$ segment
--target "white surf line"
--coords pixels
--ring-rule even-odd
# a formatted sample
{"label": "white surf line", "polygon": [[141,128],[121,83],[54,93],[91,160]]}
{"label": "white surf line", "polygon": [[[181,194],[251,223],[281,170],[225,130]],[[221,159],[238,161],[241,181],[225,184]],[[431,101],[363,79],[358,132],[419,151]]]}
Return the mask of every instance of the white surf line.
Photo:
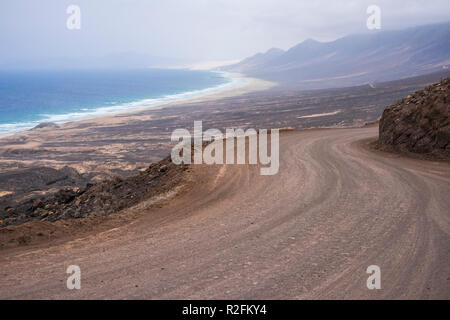
{"label": "white surf line", "polygon": [[214,96],[231,90],[235,90],[246,86],[250,78],[248,78],[236,73],[231,73],[223,71],[217,71],[211,70],[211,72],[221,76],[226,80],[226,82],[201,89],[196,89],[189,91],[182,91],[178,93],[162,95],[162,96],[151,98],[140,99],[115,105],[106,105],[97,107],[87,108],[60,114],[55,114],[41,113],[42,118],[28,122],[24,122],[0,124],[0,139],[10,135],[23,132],[33,128],[41,123],[49,122],[58,124],[62,124],[70,122],[97,119],[104,117],[131,114],[149,110],[161,109],[173,104],[194,102],[198,99]]}
{"label": "white surf line", "polygon": [[13,192],[9,191],[0,191],[0,198],[8,195],[13,194]]}
{"label": "white surf line", "polygon": [[336,111],[327,113],[313,114],[304,116],[296,117],[299,119],[306,118],[310,118],[321,117],[335,115],[341,112],[342,112],[342,110],[338,110]]}

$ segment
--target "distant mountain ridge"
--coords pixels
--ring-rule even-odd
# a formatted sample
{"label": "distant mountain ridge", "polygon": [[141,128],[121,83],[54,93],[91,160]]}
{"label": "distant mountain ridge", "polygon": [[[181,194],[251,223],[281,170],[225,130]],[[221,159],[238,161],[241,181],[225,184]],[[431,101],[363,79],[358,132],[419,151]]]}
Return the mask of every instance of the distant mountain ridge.
{"label": "distant mountain ridge", "polygon": [[261,53],[246,59],[237,64],[220,68],[225,71],[242,73],[247,75],[281,83],[287,85],[294,85],[306,88],[323,88],[349,86],[375,82],[387,81],[424,74],[444,69],[450,64],[450,23],[422,26],[396,31],[378,31],[373,33],[350,35],[331,42],[320,42],[309,39],[297,45],[286,51],[279,49],[272,49],[265,53]]}
{"label": "distant mountain ridge", "polygon": [[270,62],[270,60],[274,59],[284,54],[285,52],[284,50],[276,48],[272,48],[267,51],[268,52],[262,53],[258,53],[253,56],[250,57],[245,59],[238,63],[233,65],[231,69],[240,69],[242,68],[244,70],[253,68],[257,68],[257,67],[266,63]]}

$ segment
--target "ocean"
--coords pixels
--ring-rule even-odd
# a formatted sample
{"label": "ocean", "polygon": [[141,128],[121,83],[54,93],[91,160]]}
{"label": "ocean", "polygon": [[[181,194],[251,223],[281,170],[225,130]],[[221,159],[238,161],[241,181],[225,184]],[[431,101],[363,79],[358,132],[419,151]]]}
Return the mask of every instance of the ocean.
{"label": "ocean", "polygon": [[129,111],[135,109],[196,96],[213,91],[236,85],[239,79],[233,79],[227,73],[207,71],[163,69],[144,69],[140,70],[126,70],[114,71],[110,70],[72,71],[0,71],[0,134],[31,128],[43,122],[52,122],[59,123],[95,117]]}

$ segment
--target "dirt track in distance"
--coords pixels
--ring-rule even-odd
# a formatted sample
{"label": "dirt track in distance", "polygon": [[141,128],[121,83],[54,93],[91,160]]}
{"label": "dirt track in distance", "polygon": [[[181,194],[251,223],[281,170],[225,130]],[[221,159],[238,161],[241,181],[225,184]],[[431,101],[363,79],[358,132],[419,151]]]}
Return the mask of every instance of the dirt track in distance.
{"label": "dirt track in distance", "polygon": [[[260,176],[258,166],[193,166],[193,174],[198,182],[194,188],[156,211],[143,215],[135,221],[117,228],[59,244],[17,248],[0,252],[0,299],[24,298],[101,299],[105,298],[182,299],[332,299],[433,298],[450,299],[450,167],[448,163],[425,161],[371,151],[366,145],[378,135],[377,127],[369,128],[313,130],[282,133],[280,141],[280,170],[276,176]],[[81,267],[81,290],[67,290],[65,269],[72,263]],[[381,267],[381,290],[368,290],[366,269],[370,264]]]}

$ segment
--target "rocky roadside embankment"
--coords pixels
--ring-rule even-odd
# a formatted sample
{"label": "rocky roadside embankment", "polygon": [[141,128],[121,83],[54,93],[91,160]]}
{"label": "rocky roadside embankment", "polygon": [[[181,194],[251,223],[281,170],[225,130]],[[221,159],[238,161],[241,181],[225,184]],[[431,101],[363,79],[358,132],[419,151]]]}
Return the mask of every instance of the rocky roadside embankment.
{"label": "rocky roadside embankment", "polygon": [[450,78],[446,78],[440,82],[432,85],[405,98],[386,108],[380,121],[379,130],[379,146],[382,150],[421,154],[440,159],[450,160]]}
{"label": "rocky roadside embankment", "polygon": [[187,169],[187,165],[174,165],[169,157],[157,163],[152,164],[149,168],[135,176],[124,178],[117,177],[110,180],[95,184],[89,184],[85,189],[73,188],[65,188],[49,196],[27,200],[15,206],[4,208],[0,213],[0,228],[10,225],[16,225],[31,221],[54,221],[65,219],[86,217],[90,215],[105,216],[133,206],[147,199],[167,192],[183,182],[184,177],[183,172]]}

